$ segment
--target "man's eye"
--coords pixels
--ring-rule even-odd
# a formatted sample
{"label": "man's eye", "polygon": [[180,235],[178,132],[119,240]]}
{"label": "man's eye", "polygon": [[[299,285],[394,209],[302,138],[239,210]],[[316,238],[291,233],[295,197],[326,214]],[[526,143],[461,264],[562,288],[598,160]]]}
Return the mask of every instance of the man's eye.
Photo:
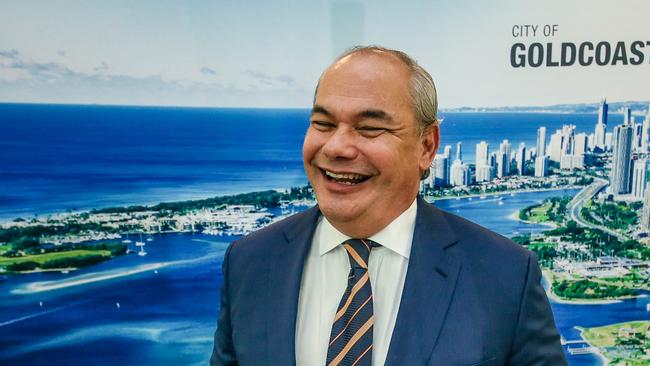
{"label": "man's eye", "polygon": [[329,130],[335,128],[335,126],[333,123],[325,121],[311,121],[312,126],[316,129],[322,131]]}
{"label": "man's eye", "polygon": [[357,129],[359,130],[361,134],[368,136],[377,136],[388,130],[386,128],[371,126],[364,126]]}

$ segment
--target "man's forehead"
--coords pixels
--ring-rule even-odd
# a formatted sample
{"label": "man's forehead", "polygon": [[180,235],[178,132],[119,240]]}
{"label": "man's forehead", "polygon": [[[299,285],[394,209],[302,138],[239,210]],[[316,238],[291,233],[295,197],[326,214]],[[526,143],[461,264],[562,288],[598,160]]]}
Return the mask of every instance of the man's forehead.
{"label": "man's forehead", "polygon": [[346,56],[338,60],[324,71],[323,78],[329,74],[339,72],[349,72],[366,73],[381,70],[383,75],[392,74],[402,77],[408,77],[410,73],[408,67],[396,56],[388,52],[377,50],[364,50]]}
{"label": "man's forehead", "polygon": [[321,78],[316,95],[316,100],[324,98],[343,97],[347,98],[385,100],[389,99],[399,103],[408,99],[410,94],[409,86],[410,76],[408,68],[393,56],[386,54],[377,55],[364,53],[349,55],[328,68]]}

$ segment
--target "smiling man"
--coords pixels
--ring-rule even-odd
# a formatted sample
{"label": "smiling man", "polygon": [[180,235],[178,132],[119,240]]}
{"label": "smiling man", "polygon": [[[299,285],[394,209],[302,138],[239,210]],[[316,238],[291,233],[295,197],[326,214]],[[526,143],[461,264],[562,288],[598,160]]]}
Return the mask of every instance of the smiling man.
{"label": "smiling man", "polygon": [[430,75],[405,53],[375,46],[353,48],[338,59],[320,78],[303,147],[304,167],[317,198],[318,206],[267,227],[233,243],[224,255],[221,309],[211,363],[215,365],[547,365],[566,365],[546,294],[540,284],[540,270],[533,255],[507,239],[456,216],[438,210],[418,196],[419,180],[426,175],[439,143],[436,90]]}

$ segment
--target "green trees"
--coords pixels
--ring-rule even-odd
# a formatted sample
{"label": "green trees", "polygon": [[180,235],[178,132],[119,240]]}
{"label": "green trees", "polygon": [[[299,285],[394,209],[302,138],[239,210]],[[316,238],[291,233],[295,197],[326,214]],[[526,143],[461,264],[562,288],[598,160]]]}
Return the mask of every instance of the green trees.
{"label": "green trees", "polygon": [[584,278],[583,280],[571,281],[564,280],[555,282],[553,285],[553,292],[559,296],[570,299],[591,299],[614,298],[625,296],[632,296],[638,294],[638,290],[621,287],[612,285],[608,285],[591,281]]}

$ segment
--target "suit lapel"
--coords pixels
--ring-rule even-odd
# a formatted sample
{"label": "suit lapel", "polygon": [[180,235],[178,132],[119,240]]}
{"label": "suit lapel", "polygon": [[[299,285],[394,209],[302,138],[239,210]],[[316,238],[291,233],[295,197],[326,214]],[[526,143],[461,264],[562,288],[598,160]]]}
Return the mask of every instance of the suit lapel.
{"label": "suit lapel", "polygon": [[442,327],[452,298],[461,266],[460,261],[447,253],[446,249],[453,245],[457,239],[440,211],[418,196],[418,209],[412,247],[400,305],[385,365],[416,365],[425,364],[429,359]]}
{"label": "suit lapel", "polygon": [[268,279],[267,296],[266,295],[268,313],[267,332],[268,357],[267,362],[271,365],[295,365],[295,331],[297,311],[301,279],[305,260],[310,248],[313,235],[320,212],[317,206],[298,215],[284,233],[286,242],[278,243],[277,250],[274,250],[266,262]]}

